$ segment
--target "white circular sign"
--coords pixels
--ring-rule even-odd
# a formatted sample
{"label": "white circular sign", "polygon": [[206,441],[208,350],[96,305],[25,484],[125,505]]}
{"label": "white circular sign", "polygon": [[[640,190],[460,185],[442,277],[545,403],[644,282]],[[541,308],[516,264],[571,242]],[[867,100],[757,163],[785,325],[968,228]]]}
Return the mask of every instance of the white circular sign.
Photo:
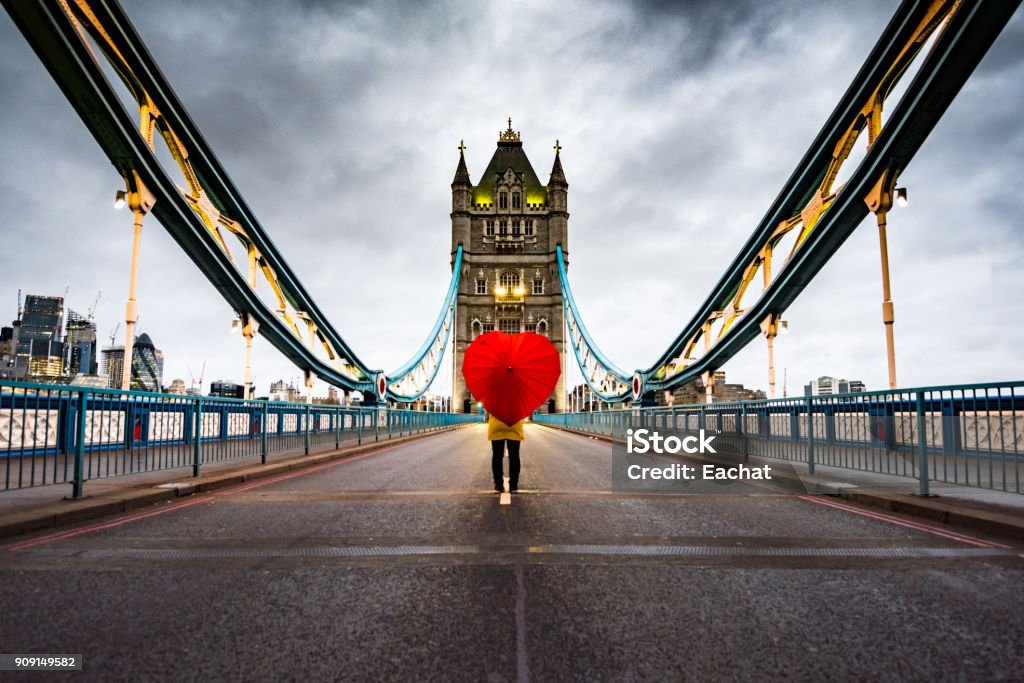
{"label": "white circular sign", "polygon": [[378,399],[383,399],[386,397],[387,385],[387,379],[384,373],[377,373],[375,381],[375,386],[376,394]]}

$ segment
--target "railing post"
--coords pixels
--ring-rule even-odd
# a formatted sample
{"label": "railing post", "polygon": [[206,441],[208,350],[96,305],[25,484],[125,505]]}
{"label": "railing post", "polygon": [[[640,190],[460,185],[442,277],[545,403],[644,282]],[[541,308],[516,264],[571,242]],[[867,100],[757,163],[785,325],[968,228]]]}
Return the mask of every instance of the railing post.
{"label": "railing post", "polygon": [[742,443],[742,454],[744,463],[749,462],[749,443],[747,435],[746,422],[746,403],[741,403],[741,414],[738,416],[739,420],[738,430],[740,434]]}
{"label": "railing post", "polygon": [[310,431],[311,427],[310,418],[310,408],[308,404],[305,407],[305,418],[304,451],[307,456],[310,451]]}
{"label": "railing post", "polygon": [[374,424],[374,438],[375,442],[379,442],[379,426],[380,408],[376,407],[372,409],[372,413]]}
{"label": "railing post", "polygon": [[342,416],[340,408],[336,408],[334,411],[335,425],[335,446],[336,450],[340,448],[340,439],[342,420]]}
{"label": "railing post", "polygon": [[354,415],[354,419],[358,418],[357,435],[357,445],[362,445],[362,434],[364,418],[364,413],[362,412],[362,408],[356,408],[356,411]]}
{"label": "railing post", "polygon": [[924,496],[930,496],[927,448],[927,442],[925,433],[926,425],[924,402],[924,391],[918,391],[916,395],[916,401],[918,453],[919,485],[919,495]]}
{"label": "railing post", "polygon": [[74,476],[72,497],[76,499],[82,498],[84,494],[84,457],[85,437],[87,421],[86,416],[88,398],[85,390],[78,392],[78,412],[76,416]]}
{"label": "railing post", "polygon": [[262,408],[261,417],[261,463],[266,464],[268,456],[268,437],[267,430],[269,419],[268,420],[269,404],[265,403]]}
{"label": "railing post", "polygon": [[815,471],[813,421],[812,398],[806,399],[807,417],[807,424],[806,431],[808,442],[807,453],[808,475],[814,475]]}
{"label": "railing post", "polygon": [[202,452],[201,445],[203,433],[202,399],[197,397],[196,401],[195,420],[195,432],[193,446],[193,477],[200,476]]}

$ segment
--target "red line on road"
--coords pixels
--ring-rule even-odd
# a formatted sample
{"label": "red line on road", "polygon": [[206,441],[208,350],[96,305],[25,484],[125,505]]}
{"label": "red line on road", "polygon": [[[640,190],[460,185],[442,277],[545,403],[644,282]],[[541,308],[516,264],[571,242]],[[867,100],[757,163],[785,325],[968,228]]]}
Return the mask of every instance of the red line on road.
{"label": "red line on road", "polygon": [[0,547],[3,551],[17,551],[97,531],[115,527],[135,521],[174,511],[200,503],[213,501],[216,497],[227,496],[316,472],[343,464],[352,462],[385,452],[407,444],[401,443],[380,448],[364,454],[352,456],[298,471],[246,484],[242,484],[222,491],[206,494],[190,500],[172,504],[162,508],[133,514],[108,522],[97,523],[67,531],[57,532],[33,539]]}
{"label": "red line on road", "polygon": [[[1011,546],[985,540],[972,536],[922,523],[907,520],[880,512],[866,510],[836,501],[828,500],[809,495],[796,495],[797,498],[803,501],[836,509],[923,532],[980,547],[1005,549]],[[747,482],[753,485],[785,494],[794,495],[787,491],[769,484],[757,482]]]}

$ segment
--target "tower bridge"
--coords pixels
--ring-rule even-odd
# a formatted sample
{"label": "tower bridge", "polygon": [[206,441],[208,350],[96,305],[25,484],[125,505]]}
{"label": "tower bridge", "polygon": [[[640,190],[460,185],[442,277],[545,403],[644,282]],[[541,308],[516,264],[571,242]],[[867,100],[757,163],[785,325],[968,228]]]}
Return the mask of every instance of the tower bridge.
{"label": "tower bridge", "polygon": [[[471,174],[463,139],[452,183],[450,281],[436,283],[441,309],[421,344],[400,367],[386,371],[351,348],[343,334],[371,322],[357,317],[333,323],[279,249],[222,164],[124,9],[115,0],[3,0],[6,11],[116,171],[118,200],[132,211],[133,251],[123,358],[130,359],[141,302],[135,300],[139,244],[156,220],[233,311],[246,342],[246,387],[252,375],[252,340],[260,335],[306,376],[306,402],[234,399],[0,380],[0,587],[4,601],[0,668],[79,668],[87,679],[563,681],[568,680],[1016,680],[1024,669],[1021,573],[1024,569],[1024,381],[1000,378],[985,384],[909,387],[898,385],[894,298],[888,275],[887,215],[905,193],[899,178],[1004,28],[1020,20],[1017,1],[903,0],[777,195],[696,310],[679,317],[679,334],[646,368],[618,366],[589,331],[569,281],[568,184],[558,139],[550,152],[507,122],[482,173]],[[883,292],[878,336],[886,338],[889,389],[827,396],[775,397],[774,343],[787,311],[865,218],[878,228]],[[546,335],[561,355],[560,383],[525,424],[520,490],[495,496],[487,443],[487,428],[460,372],[466,347],[491,330]],[[769,398],[711,403],[716,373],[751,342],[766,345]],[[446,358],[452,361],[450,412],[408,410],[440,379]],[[367,397],[361,406],[319,405],[308,400],[315,378]],[[704,386],[708,403],[654,407],[654,396],[694,381]],[[598,409],[567,412],[567,375],[578,370]],[[699,445],[681,452],[633,452],[631,435],[642,433],[654,444]]]}

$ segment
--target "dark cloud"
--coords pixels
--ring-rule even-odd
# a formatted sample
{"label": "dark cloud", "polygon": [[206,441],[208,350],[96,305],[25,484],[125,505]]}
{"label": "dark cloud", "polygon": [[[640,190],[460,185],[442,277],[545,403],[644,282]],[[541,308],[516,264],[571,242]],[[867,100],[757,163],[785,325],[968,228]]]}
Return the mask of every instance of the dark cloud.
{"label": "dark cloud", "polygon": [[[161,2],[125,0],[124,7],[185,105],[271,236],[338,329],[366,362],[390,370],[417,348],[435,318],[449,276],[450,188],[460,138],[466,140],[470,174],[477,180],[509,115],[539,175],[546,182],[557,137],[570,187],[571,277],[588,326],[611,357],[626,368],[647,366],[678,333],[769,205],[859,67],[897,2],[585,2],[523,4],[367,2]],[[1012,181],[1021,174],[1024,128],[1020,118],[1024,21],[1018,13],[902,178],[911,189],[911,209],[892,215],[890,232],[901,384],[1002,379],[1024,371],[1006,338],[1024,316],[1024,304],[1004,293],[1021,290],[1021,201]],[[11,22],[0,20],[0,91],[4,92],[0,211],[2,226],[0,320],[13,316],[15,290],[58,294],[71,283],[71,305],[84,310],[101,287],[101,337],[123,316],[130,238],[127,218],[109,207],[120,180]],[[818,374],[846,375],[880,388],[885,376],[876,233],[867,223],[844,246],[788,313],[793,332],[777,344],[777,366],[788,368],[790,391]],[[242,342],[228,332],[231,311],[154,220],[144,230],[140,287],[141,327],[166,351],[169,378],[186,376],[208,359],[207,378],[241,378]],[[756,342],[726,367],[730,379],[764,387],[764,348]],[[256,347],[257,385],[298,374],[262,341]]]}

